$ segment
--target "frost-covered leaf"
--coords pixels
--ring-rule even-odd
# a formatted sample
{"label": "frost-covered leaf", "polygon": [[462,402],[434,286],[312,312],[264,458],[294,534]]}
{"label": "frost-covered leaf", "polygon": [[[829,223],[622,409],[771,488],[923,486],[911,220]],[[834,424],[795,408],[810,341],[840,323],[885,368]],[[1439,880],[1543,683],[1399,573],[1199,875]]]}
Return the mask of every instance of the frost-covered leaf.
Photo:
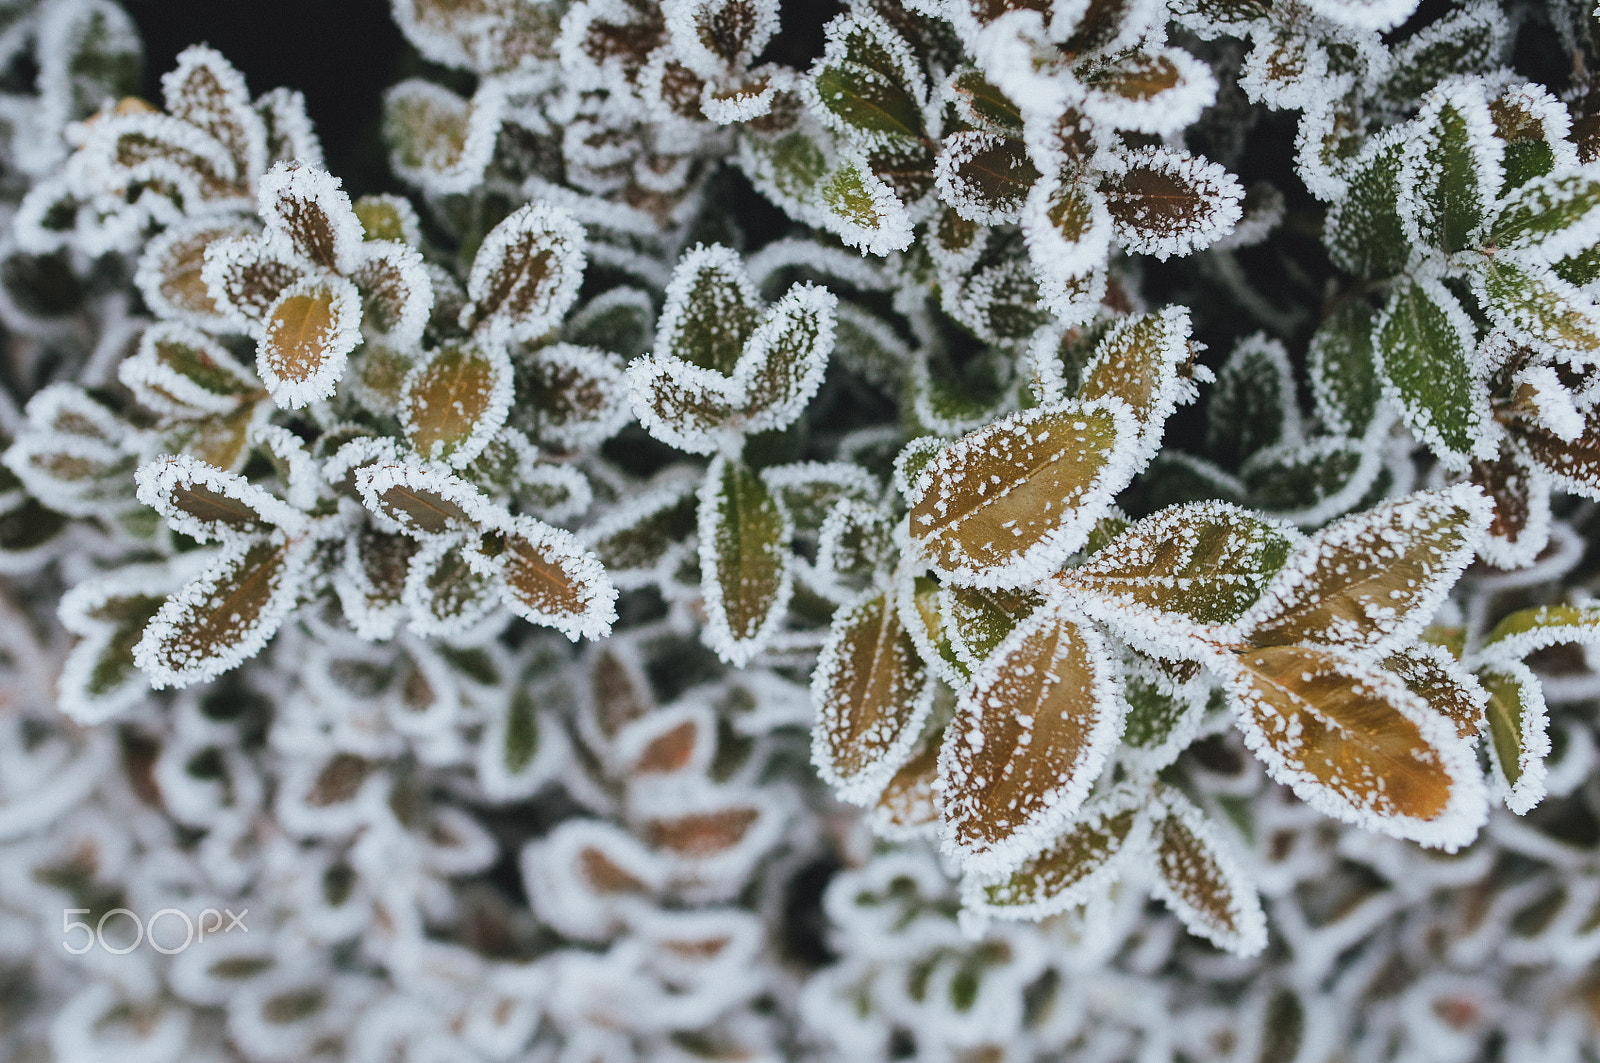
{"label": "frost-covered leaf", "polygon": [[695,481],[684,475],[636,495],[588,526],[583,533],[585,542],[591,547],[615,579],[623,573],[650,573],[680,545],[693,536],[697,527]]}
{"label": "frost-covered leaf", "polygon": [[1471,478],[1491,499],[1495,511],[1485,541],[1479,548],[1480,556],[1488,563],[1503,569],[1521,568],[1531,564],[1547,545],[1551,523],[1550,498],[1551,478],[1542,468],[1530,462],[1504,454],[1494,462],[1474,462]]}
{"label": "frost-covered leaf", "polygon": [[879,507],[854,499],[842,499],[829,511],[818,529],[816,570],[826,578],[837,580],[867,578],[890,562],[895,552],[892,540],[892,521]]}
{"label": "frost-covered leaf", "polygon": [[210,292],[202,275],[206,250],[212,243],[247,235],[249,231],[236,219],[203,217],[170,226],[147,243],[134,279],[146,303],[158,317],[184,320],[199,326],[214,329],[224,329],[227,319]]}
{"label": "frost-covered leaf", "polygon": [[1120,789],[1087,802],[1074,822],[1036,854],[1028,857],[1014,870],[994,876],[969,875],[963,885],[963,903],[965,908],[999,919],[1037,920],[1073,908],[1118,879],[1127,860],[1145,844],[1151,826],[1141,811],[1143,796],[1133,789]]}
{"label": "frost-covered leaf", "polygon": [[1179,403],[1194,397],[1188,371],[1192,361],[1189,312],[1183,307],[1169,307],[1158,313],[1137,315],[1118,320],[1098,343],[1088,364],[1082,369],[1077,398],[1087,401],[1109,398],[1121,399],[1141,427],[1139,461],[1140,465],[1157,451],[1168,418]]}
{"label": "frost-covered leaf", "polygon": [[286,289],[310,279],[304,264],[282,242],[252,235],[213,239],[204,248],[201,276],[214,309],[233,327],[228,331],[240,331],[259,336],[263,321],[275,302]]}
{"label": "frost-covered leaf", "polygon": [[492,566],[481,563],[477,555],[469,551],[465,542],[453,536],[439,536],[423,541],[411,559],[402,594],[410,629],[420,635],[445,638],[464,634],[486,618],[502,601],[502,584]]}
{"label": "frost-covered leaf", "polygon": [[1153,826],[1156,876],[1152,892],[1177,913],[1189,930],[1228,951],[1243,956],[1258,954],[1266,946],[1266,923],[1255,888],[1224,841],[1220,831],[1182,794],[1171,788],[1162,788],[1159,799],[1165,815]]}
{"label": "frost-covered leaf", "polygon": [[760,321],[759,295],[737,252],[716,244],[708,246],[698,245],[680,257],[665,294],[663,308],[658,322],[654,352],[657,359],[676,358],[696,367],[730,376]]}
{"label": "frost-covered leaf", "polygon": [[1498,251],[1527,251],[1543,262],[1554,263],[1571,254],[1585,250],[1600,239],[1600,169],[1592,165],[1576,172],[1563,173],[1537,179],[1525,184],[1501,202],[1488,230],[1489,240]]}
{"label": "frost-covered leaf", "polygon": [[369,240],[361,246],[360,261],[349,274],[362,296],[364,328],[395,347],[409,348],[421,339],[432,309],[434,294],[428,273],[420,254],[400,242]]}
{"label": "frost-covered leaf", "polygon": [[1225,624],[1236,620],[1253,604],[1301,540],[1291,529],[1221,501],[1172,507],[1140,521],[1095,553],[1086,563],[1063,574],[1063,582],[1074,594],[1089,594],[1104,600],[1103,615],[1115,625],[1122,620],[1135,624],[1140,612],[1174,613],[1205,624]]}
{"label": "frost-covered leaf", "polygon": [[163,97],[168,114],[202,131],[223,147],[231,164],[227,176],[241,182],[252,179],[266,170],[266,130],[254,108],[243,77],[220,53],[203,45],[192,45],[178,55],[175,67],[161,78]]}
{"label": "frost-covered leaf", "polygon": [[811,690],[817,718],[812,734],[812,759],[820,775],[845,800],[863,804],[875,800],[913,751],[933,704],[934,689],[932,681],[888,594],[870,591],[864,597],[836,612],[812,677]]}
{"label": "frost-covered leaf", "polygon": [[913,545],[935,570],[958,582],[983,587],[1023,586],[1051,573],[1082,543],[1114,493],[1125,485],[1132,472],[1127,454],[1137,434],[1125,405],[1115,399],[1037,408],[1002,419],[944,448],[924,467],[913,485],[911,528]]}
{"label": "frost-covered leaf", "polygon": [[1349,511],[1391,486],[1384,451],[1364,440],[1318,435],[1306,443],[1276,446],[1256,453],[1240,470],[1240,480],[1246,488],[1249,504],[1299,524],[1311,527]]}
{"label": "frost-covered leaf", "polygon": [[1018,624],[1043,601],[1037,593],[950,586],[941,590],[940,613],[944,620],[945,636],[956,655],[969,671],[980,667]]}
{"label": "frost-covered leaf", "polygon": [[1094,276],[1105,267],[1114,225],[1103,195],[1089,184],[1052,177],[1034,181],[1021,212],[1021,223],[1043,299],[1051,310],[1070,323],[1089,317],[1100,298],[1096,289],[1104,284]]}
{"label": "frost-covered leaf", "polygon": [[529,203],[511,214],[492,229],[478,248],[466,290],[472,302],[462,312],[462,324],[498,341],[533,340],[553,330],[576,298],[586,262],[584,229],[563,209],[544,203]]}
{"label": "frost-covered leaf", "polygon": [[928,95],[926,80],[909,44],[883,17],[868,9],[861,9],[849,16],[840,16],[827,24],[827,47],[808,77],[808,89],[822,118],[835,130],[869,139],[887,137],[920,138],[923,134],[922,106]]}
{"label": "frost-covered leaf", "polygon": [[491,158],[505,108],[504,92],[496,81],[486,81],[469,101],[440,85],[417,77],[393,85],[384,98],[384,135],[390,150],[390,165],[400,178],[426,191],[438,194],[464,193],[478,184]]}
{"label": "frost-covered leaf", "polygon": [[1585,603],[1548,605],[1519,610],[1500,619],[1484,638],[1471,659],[1476,663],[1493,665],[1522,660],[1540,650],[1562,644],[1600,645],[1600,605]]}
{"label": "frost-covered leaf", "polygon": [[313,542],[277,534],[256,537],[244,536],[227,540],[199,575],[166,600],[145,629],[132,654],[155,688],[182,687],[213,678],[259,653],[297,603],[310,573]]}
{"label": "frost-covered leaf", "polygon": [[780,501],[798,528],[804,531],[817,531],[838,502],[846,499],[863,500],[874,499],[880,489],[878,483],[866,469],[848,462],[801,462],[768,467],[760,473],[766,485]]}
{"label": "frost-covered leaf", "polygon": [[1076,815],[1116,741],[1123,711],[1118,672],[1093,628],[1061,598],[1040,607],[1016,627],[978,671],[960,701],[946,735],[939,762],[945,807],[942,835],[947,848],[960,855],[966,870],[977,873],[1008,871]]}
{"label": "frost-covered leaf", "polygon": [[543,443],[567,450],[596,446],[615,435],[631,418],[624,366],[620,357],[602,350],[563,342],[540,348],[525,361],[516,391],[520,410],[532,411],[536,437]]}
{"label": "frost-covered leaf", "polygon": [[346,621],[360,638],[378,640],[391,638],[404,614],[402,598],[410,562],[417,549],[417,541],[408,536],[381,531],[365,523],[346,541],[342,567],[333,579]]}
{"label": "frost-covered leaf", "polygon": [[1124,129],[1159,135],[1174,134],[1194,123],[1215,100],[1218,83],[1207,65],[1180,48],[1166,48],[1158,50],[1137,49],[1121,52],[1090,68],[1083,80],[1090,90],[1084,107],[1094,119]]}
{"label": "frost-covered leaf", "polygon": [[132,473],[138,460],[121,446],[126,430],[113,414],[76,385],[58,384],[43,388],[30,398],[24,412],[26,421],[12,445],[4,453],[4,464],[33,496],[49,508],[69,516],[96,517],[127,509],[134,500]]}
{"label": "frost-covered leaf", "polygon": [[183,417],[230,413],[244,400],[262,394],[261,384],[220,345],[198,330],[175,324],[157,324],[145,329],[135,354],[118,365],[118,379],[132,391],[141,404],[161,414]]}
{"label": "frost-covered leaf", "polygon": [[1401,130],[1396,129],[1373,136],[1353,165],[1346,194],[1331,206],[1325,224],[1325,241],[1334,264],[1362,277],[1379,278],[1391,276],[1403,269],[1411,257],[1411,241],[1398,210],[1399,184],[1406,143]]}
{"label": "frost-covered leaf", "polygon": [[778,30],[778,5],[770,0],[669,0],[663,11],[676,54],[684,64],[701,76],[710,79],[747,67]]}
{"label": "frost-covered leaf", "polygon": [[267,309],[257,356],[257,371],[275,401],[286,408],[298,408],[332,395],[345,368],[348,354],[360,341],[361,300],[353,284],[340,278],[308,279],[285,289]]}
{"label": "frost-covered leaf", "polygon": [[1503,144],[1496,136],[1482,88],[1475,83],[1460,80],[1431,92],[1425,99],[1404,148],[1399,177],[1398,209],[1412,241],[1451,254],[1477,244],[1503,179],[1501,164]]}
{"label": "frost-covered leaf", "polygon": [[1284,344],[1257,332],[1238,341],[1220,372],[1207,404],[1206,456],[1226,465],[1244,461],[1259,451],[1277,444],[1296,441],[1301,433],[1292,369]]}
{"label": "frost-covered leaf", "polygon": [[912,220],[910,214],[887,182],[874,174],[864,160],[853,156],[845,159],[821,179],[814,190],[823,225],[839,235],[845,243],[877,255],[887,255],[890,251],[907,249],[913,237]]}
{"label": "frost-covered leaf", "polygon": [[924,736],[913,754],[890,779],[867,815],[874,834],[895,840],[932,836],[937,830],[939,814],[935,789],[938,781],[937,762],[943,734],[942,730],[935,730]]}
{"label": "frost-covered leaf", "polygon": [[1549,724],[1542,687],[1538,679],[1525,665],[1515,661],[1504,661],[1479,671],[1478,677],[1488,694],[1486,710],[1496,794],[1512,812],[1523,816],[1546,796],[1546,759],[1550,754]]}
{"label": "frost-covered leaf", "polygon": [[615,605],[617,594],[598,557],[569,532],[528,517],[518,517],[496,530],[498,552],[492,557],[492,565],[504,583],[502,595],[510,610],[530,622],[556,628],[574,642],[581,637],[595,639],[608,635],[616,616]]}
{"label": "frost-covered leaf", "polygon": [[704,637],[721,658],[739,667],[748,662],[776,634],[793,589],[789,544],[793,525],[781,502],[772,496],[759,476],[738,462],[719,456],[711,465],[699,494],[698,526],[702,588],[708,620]]}
{"label": "frost-covered leaf", "polygon": [[297,254],[323,268],[339,274],[347,274],[356,266],[363,237],[363,229],[338,178],[317,167],[291,164],[277,164],[259,182],[260,213],[269,230],[285,239]]}
{"label": "frost-covered leaf", "polygon": [[1369,307],[1360,301],[1350,301],[1334,310],[1323,322],[1311,339],[1308,351],[1308,368],[1317,414],[1329,431],[1346,436],[1360,436],[1375,417],[1382,386],[1377,373],[1373,345],[1373,316]]}
{"label": "frost-covered leaf", "polygon": [[174,529],[203,542],[264,533],[270,525],[294,532],[304,527],[305,516],[279,498],[242,478],[190,457],[168,455],[141,467],[136,477],[140,501],[158,511]]}
{"label": "frost-covered leaf", "polygon": [[149,691],[149,683],[134,662],[133,649],[175,582],[164,568],[131,567],[81,583],[64,593],[57,611],[63,626],[80,639],[63,663],[57,689],[61,710],[84,725],[100,723],[136,704]]}
{"label": "frost-covered leaf", "polygon": [[460,468],[474,461],[505,422],[513,399],[512,367],[504,349],[495,344],[449,343],[436,350],[427,360],[418,364],[406,377],[399,398],[399,417],[406,439],[422,458]]}
{"label": "frost-covered leaf", "polygon": [[1020,108],[978,70],[970,68],[953,73],[942,89],[945,100],[955,104],[963,120],[973,127],[995,133],[1017,135],[1023,133],[1024,121]]}
{"label": "frost-covered leaf", "polygon": [[766,314],[745,345],[733,375],[743,398],[743,431],[754,432],[785,428],[799,417],[821,383],[834,340],[834,312],[838,300],[827,290],[810,284],[794,285]]}
{"label": "frost-covered leaf", "polygon": [[1600,497],[1600,410],[1594,410],[1584,417],[1582,431],[1577,438],[1569,442],[1540,426],[1525,423],[1518,426],[1517,444],[1565,490],[1587,497]]}
{"label": "frost-covered leaf", "polygon": [[364,503],[386,530],[421,536],[468,530],[495,519],[497,509],[483,497],[472,483],[444,472],[414,464],[376,458],[353,469],[353,485]]}
{"label": "frost-covered leaf", "polygon": [[1499,450],[1485,385],[1481,382],[1473,324],[1457,299],[1439,281],[1410,278],[1395,288],[1373,328],[1373,346],[1385,392],[1414,433],[1451,467],[1465,468],[1470,458],[1490,458]]}
{"label": "frost-covered leaf", "polygon": [[1600,362],[1600,310],[1586,294],[1549,269],[1508,253],[1474,261],[1476,268],[1469,275],[1489,317],[1519,344],[1539,347],[1562,359],[1584,363]]}
{"label": "frost-covered leaf", "polygon": [[1446,78],[1490,68],[1499,58],[1511,28],[1497,3],[1475,1],[1451,6],[1457,10],[1446,9],[1445,15],[1413,34],[1396,49],[1385,90],[1394,99],[1412,102]]}
{"label": "frost-covered leaf", "polygon": [[[1133,763],[1135,771],[1157,771],[1172,763],[1198,735],[1210,702],[1210,690],[1195,678],[1199,667],[1189,662],[1165,662],[1140,655],[1132,655],[1124,660],[1124,695],[1128,707],[1122,736],[1124,756]],[[1194,674],[1182,675],[1179,668],[1191,669]]]}
{"label": "frost-covered leaf", "polygon": [[1042,176],[1029,158],[1023,142],[1017,138],[980,131],[959,131],[945,138],[935,168],[935,183],[944,201],[952,206],[964,219],[981,224],[998,224],[1015,220],[1033,185]]}
{"label": "frost-covered leaf", "polygon": [[420,222],[415,209],[405,197],[393,194],[364,195],[354,202],[353,209],[361,225],[363,240],[397,242],[414,248],[421,243]]}
{"label": "frost-covered leaf", "polygon": [[1476,679],[1443,647],[1419,643],[1383,659],[1382,666],[1399,677],[1411,691],[1452,722],[1461,738],[1470,739],[1481,733],[1485,724],[1484,708],[1487,695]]}
{"label": "frost-covered leaf", "polygon": [[1243,187],[1223,167],[1187,153],[1164,148],[1148,148],[1120,155],[1102,179],[1100,187],[1115,226],[1117,239],[1132,252],[1154,255],[1158,260],[1204,248],[1230,232],[1242,213]]}
{"label": "frost-covered leaf", "polygon": [[1245,650],[1238,655],[1239,671],[1225,685],[1248,745],[1264,763],[1270,775],[1319,811],[1356,825],[1453,851],[1471,841],[1486,816],[1486,794],[1474,754],[1449,720],[1432,710],[1397,677],[1340,651],[1289,646]]}
{"label": "frost-covered leaf", "polygon": [[1497,134],[1505,144],[1503,161],[1504,179],[1501,190],[1502,196],[1558,169],[1569,170],[1578,166],[1576,149],[1568,138],[1572,128],[1572,117],[1563,103],[1541,86],[1529,83],[1504,89],[1489,105]]}
{"label": "frost-covered leaf", "polygon": [[1266,587],[1259,601],[1238,621],[1254,646],[1279,646],[1302,642],[1378,650],[1400,647],[1421,631],[1475,552],[1489,521],[1489,501],[1472,485],[1464,484],[1394,499],[1325,527],[1298,549]]}

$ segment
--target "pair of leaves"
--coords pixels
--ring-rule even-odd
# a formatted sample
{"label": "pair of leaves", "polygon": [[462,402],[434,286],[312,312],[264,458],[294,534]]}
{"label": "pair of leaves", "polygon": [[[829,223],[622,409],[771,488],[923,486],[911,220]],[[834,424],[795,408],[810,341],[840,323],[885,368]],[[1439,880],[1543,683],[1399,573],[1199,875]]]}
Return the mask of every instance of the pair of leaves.
{"label": "pair of leaves", "polygon": [[668,287],[653,353],[634,361],[627,371],[633,405],[642,425],[660,440],[690,453],[710,453],[748,433],[784,428],[797,419],[820,384],[833,345],[835,297],[810,283],[794,286],[775,305],[763,312],[751,281],[736,253],[719,245],[697,247],[681,258]]}

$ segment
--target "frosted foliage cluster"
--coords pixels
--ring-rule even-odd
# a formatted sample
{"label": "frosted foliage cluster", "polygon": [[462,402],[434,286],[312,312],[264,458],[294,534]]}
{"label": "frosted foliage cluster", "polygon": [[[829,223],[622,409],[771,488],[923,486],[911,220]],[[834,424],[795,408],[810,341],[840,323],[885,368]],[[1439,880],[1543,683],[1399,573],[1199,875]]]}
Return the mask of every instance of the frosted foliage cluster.
{"label": "frosted foliage cluster", "polygon": [[0,1002],[0,1058],[28,1063],[777,1063],[1600,1063],[1600,565],[1600,11],[1575,0],[840,0],[391,0],[406,53],[372,60],[408,75],[372,101],[367,178],[327,155],[299,90],[251,83],[232,57],[200,43],[147,71],[136,15],[113,0],[0,1]]}

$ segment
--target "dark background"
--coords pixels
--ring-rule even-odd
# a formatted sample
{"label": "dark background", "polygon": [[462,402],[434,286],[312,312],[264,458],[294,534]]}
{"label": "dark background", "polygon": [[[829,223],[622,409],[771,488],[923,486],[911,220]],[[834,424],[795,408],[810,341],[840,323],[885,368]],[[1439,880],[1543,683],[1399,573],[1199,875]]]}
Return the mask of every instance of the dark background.
{"label": "dark background", "polygon": [[125,7],[137,22],[145,45],[144,97],[160,100],[160,76],[172,68],[177,54],[191,43],[208,43],[241,70],[253,96],[283,85],[301,91],[325,152],[328,168],[354,197],[392,187],[380,134],[382,95],[389,86],[413,72],[418,64],[393,20],[388,0],[127,0]]}

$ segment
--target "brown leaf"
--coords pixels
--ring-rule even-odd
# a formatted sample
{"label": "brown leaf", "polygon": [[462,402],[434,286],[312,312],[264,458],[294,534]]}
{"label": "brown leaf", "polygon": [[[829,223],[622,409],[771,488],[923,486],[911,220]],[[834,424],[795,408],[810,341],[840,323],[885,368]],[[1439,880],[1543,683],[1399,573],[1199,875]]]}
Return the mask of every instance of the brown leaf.
{"label": "brown leaf", "polygon": [[1448,651],[1436,646],[1419,644],[1383,659],[1382,666],[1399,677],[1409,690],[1421,697],[1428,705],[1451,721],[1460,737],[1466,739],[1476,738],[1486,726],[1485,705],[1488,695],[1477,679],[1460,667]]}
{"label": "brown leaf", "polygon": [[1058,600],[1041,607],[1021,623],[974,675],[971,687],[961,696],[939,759],[945,806],[944,834],[974,873],[1001,869],[1031,850],[1077,812],[1116,741],[1122,708],[1116,673],[1094,628]]}
{"label": "brown leaf", "polygon": [[880,593],[838,610],[813,675],[811,690],[818,719],[813,729],[812,758],[824,780],[836,787],[843,799],[865,804],[878,796],[892,774],[911,753],[933,700],[927,671],[888,596]]}
{"label": "brown leaf", "polygon": [[458,468],[472,462],[507,418],[512,398],[511,365],[503,352],[469,344],[448,343],[436,351],[430,359],[412,370],[403,385],[400,400],[400,419],[408,441],[424,459],[442,462]]}
{"label": "brown leaf", "polygon": [[1040,407],[1004,418],[967,436],[941,451],[918,476],[910,519],[913,545],[935,570],[960,583],[989,587],[1020,586],[1038,581],[1057,568],[1083,541],[1100,515],[1101,503],[1124,484],[1131,471],[1118,461],[1119,447],[1131,442],[1134,432],[1123,405],[1073,403],[1052,407]]}
{"label": "brown leaf", "polygon": [[1300,549],[1266,588],[1260,601],[1244,619],[1252,646],[1276,646],[1300,642],[1352,646],[1394,646],[1420,630],[1473,555],[1489,518],[1489,502],[1474,486],[1467,484],[1397,498],[1327,526]]}
{"label": "brown leaf", "polygon": [[526,620],[556,628],[575,641],[579,637],[599,638],[608,633],[615,613],[616,592],[595,555],[584,549],[571,533],[527,517],[516,517],[503,533],[503,552],[499,555],[507,605]]}
{"label": "brown leaf", "polygon": [[1156,864],[1159,876],[1155,892],[1177,912],[1190,931],[1205,937],[1220,947],[1244,956],[1259,953],[1266,943],[1265,920],[1254,889],[1225,852],[1215,830],[1200,811],[1174,790],[1163,790],[1162,797],[1168,813],[1156,827]]}
{"label": "brown leaf", "polygon": [[1433,845],[1454,848],[1471,840],[1486,815],[1486,800],[1475,757],[1447,719],[1431,710],[1396,677],[1334,650],[1290,646],[1248,650],[1237,655],[1240,671],[1227,685],[1247,740],[1272,776],[1322,812],[1353,823]]}

